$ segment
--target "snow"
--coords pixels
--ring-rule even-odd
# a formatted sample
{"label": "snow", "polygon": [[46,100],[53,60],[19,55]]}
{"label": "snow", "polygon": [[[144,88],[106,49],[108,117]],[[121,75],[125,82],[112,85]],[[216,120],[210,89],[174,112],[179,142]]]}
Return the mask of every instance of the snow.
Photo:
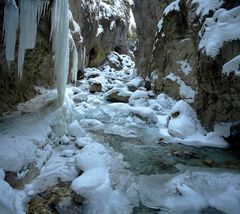
{"label": "snow", "polygon": [[127,84],[128,87],[132,87],[139,88],[143,83],[143,78],[139,77],[135,77],[137,78],[134,78],[129,82]]}
{"label": "snow", "polygon": [[97,31],[96,37],[100,35],[100,34],[104,32],[104,29],[102,25],[99,25]]}
{"label": "snow", "polygon": [[60,139],[61,143],[65,145],[69,144],[70,140],[66,135],[63,135]]}
{"label": "snow", "polygon": [[187,61],[188,60],[180,60],[182,61],[177,61],[177,65],[178,63],[181,67],[181,71],[186,75],[189,75],[192,71],[192,69],[190,65]]}
{"label": "snow", "polygon": [[73,122],[69,124],[68,128],[68,132],[70,136],[79,137],[83,137],[85,136],[85,132],[84,131],[79,124],[77,120],[74,120]]}
{"label": "snow", "polygon": [[158,95],[156,99],[156,102],[162,106],[160,107],[167,109],[171,109],[172,107],[176,102],[177,101],[175,101],[170,97],[163,93],[162,93]]}
{"label": "snow", "polygon": [[223,74],[228,76],[229,75],[231,74],[229,73],[236,75],[236,76],[240,76],[240,55],[239,55],[235,57],[223,65],[222,70],[222,72]]}
{"label": "snow", "polygon": [[158,32],[161,32],[163,24],[163,18],[161,18],[157,25],[158,29]]}
{"label": "snow", "polygon": [[[48,92],[33,99],[24,104],[19,104],[18,108],[18,112],[15,112],[8,116],[4,117],[0,125],[0,167],[8,171],[12,171],[16,172],[27,166],[30,162],[31,163],[36,160],[37,164],[41,162],[43,157],[37,159],[36,157],[40,151],[37,146],[43,145],[48,134],[49,133],[51,120],[53,120],[56,115],[56,107],[53,105],[51,105],[53,98],[56,98],[56,92]],[[44,112],[44,116],[42,115]]]}
{"label": "snow", "polygon": [[0,199],[0,212],[6,214],[14,214],[15,212],[15,193],[14,191],[8,183],[1,179],[0,180],[0,190],[1,194]]}
{"label": "snow", "polygon": [[75,145],[79,148],[85,147],[86,146],[92,143],[93,141],[91,138],[87,137],[78,137],[75,142]]}
{"label": "snow", "polygon": [[192,3],[192,4],[196,4],[198,5],[197,7],[196,14],[201,15],[203,17],[205,15],[209,14],[209,11],[213,11],[213,12],[220,8],[223,5],[224,1],[225,0],[203,0],[205,1],[201,0],[193,0]]}
{"label": "snow", "polygon": [[145,206],[157,209],[165,210],[166,212],[175,213],[185,213],[191,211],[191,213],[197,213],[201,210],[208,207],[213,207],[225,213],[230,213],[237,214],[240,207],[239,202],[240,195],[239,186],[239,181],[240,179],[239,174],[206,169],[192,168],[186,168],[183,172],[173,175],[153,175],[147,176],[143,175],[139,177],[139,182],[137,186],[141,203]]}
{"label": "snow", "polygon": [[196,91],[194,91],[189,85],[188,87],[182,79],[181,81],[181,78],[175,74],[171,72],[171,73],[164,78],[165,80],[169,79],[170,80],[178,83],[179,85],[179,95],[185,100],[190,103],[193,103],[196,95]]}
{"label": "snow", "polygon": [[78,102],[87,101],[88,99],[88,93],[86,92],[81,92],[73,96],[73,100],[76,102]]}
{"label": "snow", "polygon": [[213,16],[212,18],[206,18],[206,19],[199,33],[201,40],[199,44],[199,48],[209,56],[213,58],[217,56],[218,55],[220,50],[224,43],[225,42],[231,41],[235,40],[240,39],[240,30],[239,26],[240,18],[240,6],[232,9],[231,10],[227,10],[222,8],[216,11]]}
{"label": "snow", "polygon": [[180,0],[177,0],[173,2],[168,5],[164,10],[163,15],[165,15],[165,16],[169,14],[170,12],[175,10],[176,11],[180,11],[180,7],[179,6]]}
{"label": "snow", "polygon": [[[204,133],[200,123],[197,118],[197,116],[189,104],[182,100],[179,100],[173,107],[170,112],[171,118],[168,125],[168,129],[169,133],[175,137],[180,138],[184,138],[188,136],[194,135],[197,132]],[[177,113],[178,114],[180,114],[177,116],[173,116],[175,117],[171,116]]]}
{"label": "snow", "polygon": [[4,39],[4,43],[6,47],[5,50],[6,59],[8,63],[9,69],[10,67],[10,62],[14,60],[15,56],[16,35],[16,32],[18,28],[18,24],[19,14],[18,8],[16,4],[15,0],[11,1],[6,1],[6,3],[4,9],[4,21],[3,25]]}
{"label": "snow", "polygon": [[101,210],[101,212],[108,214],[113,213],[128,213],[128,201],[122,194],[117,191],[113,191],[112,187],[111,187],[108,168],[110,163],[110,156],[103,145],[98,143],[90,143],[85,146],[80,152],[80,154],[76,157],[76,161],[77,165],[80,169],[84,171],[80,176],[73,181],[71,187],[76,193],[81,195],[87,198],[89,202],[88,213],[95,213]]}
{"label": "snow", "polygon": [[[159,131],[160,136],[166,141],[170,143],[180,143],[186,145],[200,147],[206,146],[220,148],[228,148],[228,143],[221,137],[225,135],[226,131],[219,133],[219,128],[216,128],[214,132],[207,133],[201,125],[198,119],[196,114],[189,104],[182,100],[180,100],[173,106],[170,112],[170,117],[166,128],[162,127]],[[221,129],[222,130],[227,128],[225,124]]]}
{"label": "snow", "polygon": [[10,139],[2,136],[1,138],[0,147],[0,168],[5,169],[3,170],[9,171],[16,172],[20,170],[25,166],[34,161],[35,161],[36,151],[36,146],[29,141],[24,138],[26,137],[20,136],[16,139],[16,138]]}

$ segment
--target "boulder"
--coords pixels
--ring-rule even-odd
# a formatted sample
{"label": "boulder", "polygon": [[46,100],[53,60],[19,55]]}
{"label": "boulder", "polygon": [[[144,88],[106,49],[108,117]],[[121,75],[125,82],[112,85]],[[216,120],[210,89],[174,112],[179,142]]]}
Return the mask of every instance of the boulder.
{"label": "boulder", "polygon": [[117,89],[114,89],[110,90],[107,94],[107,100],[113,102],[119,102],[128,103],[129,99],[131,95],[131,92],[125,91],[127,90]]}

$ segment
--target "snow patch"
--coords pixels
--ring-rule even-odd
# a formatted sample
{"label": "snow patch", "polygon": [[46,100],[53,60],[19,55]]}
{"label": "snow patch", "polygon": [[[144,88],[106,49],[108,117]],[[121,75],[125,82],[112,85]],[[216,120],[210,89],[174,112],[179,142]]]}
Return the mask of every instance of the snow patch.
{"label": "snow patch", "polygon": [[186,75],[189,75],[192,71],[192,69],[190,65],[187,61],[188,60],[182,61],[184,60],[180,61],[177,61],[177,65],[178,63],[181,67],[181,71]]}
{"label": "snow patch", "polygon": [[196,92],[197,91],[194,91],[189,85],[188,87],[182,79],[181,81],[181,78],[175,74],[171,72],[171,73],[164,78],[164,80],[170,79],[168,80],[170,80],[178,83],[179,85],[179,95],[185,100],[190,103],[193,103],[195,98]]}
{"label": "snow patch", "polygon": [[240,20],[240,6],[229,10],[227,10],[222,8],[216,11],[213,16],[212,18],[206,18],[206,19],[199,33],[201,40],[199,44],[199,49],[200,49],[213,58],[217,56],[220,50],[224,43],[225,42],[227,42],[240,39],[240,30],[239,26]]}
{"label": "snow patch", "polygon": [[231,72],[232,73],[237,76],[240,76],[240,55],[239,55],[235,57],[223,65],[222,69],[222,73],[228,76]]}
{"label": "snow patch", "polygon": [[180,7],[179,6],[180,0],[177,0],[173,2],[168,5],[165,9],[163,13],[164,16],[165,14],[165,16],[172,11],[176,10],[174,11],[180,11]]}
{"label": "snow patch", "polygon": [[213,11],[213,12],[220,8],[223,5],[224,1],[225,0],[203,0],[205,1],[201,0],[193,0],[192,3],[193,4],[198,4],[198,6],[196,12],[197,15],[201,15],[203,17],[205,15],[209,14],[209,11]]}

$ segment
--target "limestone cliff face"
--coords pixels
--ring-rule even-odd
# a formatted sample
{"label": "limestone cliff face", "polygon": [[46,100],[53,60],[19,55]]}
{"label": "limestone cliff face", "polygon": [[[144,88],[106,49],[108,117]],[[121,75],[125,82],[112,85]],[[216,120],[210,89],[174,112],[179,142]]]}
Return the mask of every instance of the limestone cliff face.
{"label": "limestone cliff face", "polygon": [[86,60],[85,64],[91,66],[98,66],[102,64],[106,57],[106,54],[113,50],[114,50],[120,53],[128,53],[127,38],[129,21],[128,21],[130,5],[127,1],[120,0],[114,1],[110,0],[98,1],[89,1],[69,0],[70,8],[73,15],[74,20],[78,23],[81,29],[82,42],[78,41],[82,46],[79,52],[85,48],[86,50]]}
{"label": "limestone cliff face", "polygon": [[[129,3],[122,0],[115,1],[107,0],[101,1],[93,0],[89,1],[69,0],[69,5],[73,19],[70,20],[70,29],[78,51],[78,70],[86,66],[97,66],[103,63],[106,57],[106,54],[112,50],[122,53],[127,53],[128,51],[127,43],[128,25]],[[38,30],[36,44],[34,49],[26,51],[24,66],[23,78],[20,80],[17,75],[17,62],[18,42],[17,40],[15,55],[15,61],[11,63],[10,71],[8,69],[5,57],[5,48],[3,43],[2,36],[4,9],[4,0],[0,0],[0,87],[0,114],[9,110],[16,106],[17,103],[26,101],[37,94],[34,86],[54,87],[53,54],[50,40],[51,22],[51,18],[48,11],[45,16],[42,16],[38,26]],[[75,23],[80,26],[79,32],[76,27]],[[51,8],[51,0],[48,10]],[[71,67],[71,59],[70,61],[70,69]]]}
{"label": "limestone cliff face", "polygon": [[[135,14],[138,33],[142,31],[152,31],[148,41],[141,39],[143,34],[139,35],[140,41],[140,46],[139,50],[150,49],[148,53],[142,52],[146,60],[142,60],[138,57],[139,53],[137,51],[136,56],[139,73],[144,77],[148,76],[152,82],[152,88],[157,92],[164,92],[178,99],[183,99],[189,103],[196,109],[201,120],[207,127],[211,127],[215,121],[231,121],[240,119],[240,86],[240,78],[236,75],[223,75],[222,68],[224,64],[240,54],[240,41],[236,40],[224,43],[219,52],[215,57],[210,57],[203,51],[199,49],[200,38],[199,35],[206,18],[213,16],[214,12],[210,11],[203,16],[196,12],[199,5],[192,2],[183,0],[175,1],[170,6],[171,10],[166,9],[166,4],[170,5],[167,1],[154,1],[156,6],[151,9],[153,2],[145,0],[141,2],[146,6],[145,9],[139,9],[137,5],[141,1],[135,0]],[[152,18],[152,25],[141,25],[146,16],[146,10],[155,17],[156,10],[158,19]],[[240,3],[235,1],[228,1],[220,6],[229,10],[239,5]],[[148,42],[151,39],[152,43]]]}
{"label": "limestone cliff face", "polygon": [[138,45],[136,53],[135,51],[136,65],[140,73],[142,76],[146,76],[149,72],[147,67],[148,67],[153,45],[155,40],[156,26],[162,15],[163,11],[165,8],[172,0],[157,1],[155,0],[134,0],[134,3],[133,12],[137,28],[137,34],[139,42]]}

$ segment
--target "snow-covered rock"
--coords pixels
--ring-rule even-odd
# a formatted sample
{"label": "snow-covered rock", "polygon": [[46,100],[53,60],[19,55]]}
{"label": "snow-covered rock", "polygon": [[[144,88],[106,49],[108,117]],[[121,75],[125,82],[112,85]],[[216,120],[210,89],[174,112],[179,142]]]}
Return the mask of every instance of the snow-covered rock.
{"label": "snow-covered rock", "polygon": [[6,171],[18,172],[20,170],[25,166],[34,161],[35,161],[37,149],[35,145],[30,141],[28,140],[23,136],[19,136],[16,138],[1,138],[0,147],[0,168],[4,169]]}
{"label": "snow-covered rock", "polygon": [[88,137],[78,137],[75,142],[75,144],[78,148],[82,148],[94,142],[93,139],[92,139]]}
{"label": "snow-covered rock", "polygon": [[110,157],[107,152],[105,148],[102,144],[98,143],[93,143],[86,145],[80,152],[76,158],[76,163],[79,168],[84,171],[86,171],[97,167],[106,168],[108,167],[108,162]]}
{"label": "snow-covered rock", "polygon": [[126,103],[128,102],[129,98],[132,94],[133,93],[129,91],[123,88],[124,89],[120,88],[115,88],[108,91],[106,96],[108,101],[117,102],[122,102]]}
{"label": "snow-covered rock", "polygon": [[240,30],[239,26],[240,18],[240,6],[229,10],[227,10],[222,8],[216,11],[213,16],[212,18],[208,18],[206,19],[200,32],[201,40],[199,44],[199,49],[201,49],[209,56],[213,57],[213,58],[217,56],[220,50],[224,43],[230,41],[235,40],[239,40],[240,38]]}
{"label": "snow-covered rock", "polygon": [[81,92],[73,96],[73,98],[74,102],[78,102],[87,101],[88,99],[88,93],[86,92]]}
{"label": "snow-covered rock", "polygon": [[69,144],[70,140],[66,135],[63,135],[60,139],[61,143],[65,145]]}
{"label": "snow-covered rock", "polygon": [[73,121],[73,122],[69,124],[68,129],[68,133],[70,136],[79,137],[84,137],[86,135],[84,131],[79,124],[80,123],[76,120]]}
{"label": "snow-covered rock", "polygon": [[171,116],[168,126],[168,130],[171,135],[178,138],[184,138],[188,136],[190,136],[196,133],[196,132],[203,133],[204,133],[204,131],[198,119],[196,114],[189,104],[182,100],[179,100],[173,107],[170,112]]}

